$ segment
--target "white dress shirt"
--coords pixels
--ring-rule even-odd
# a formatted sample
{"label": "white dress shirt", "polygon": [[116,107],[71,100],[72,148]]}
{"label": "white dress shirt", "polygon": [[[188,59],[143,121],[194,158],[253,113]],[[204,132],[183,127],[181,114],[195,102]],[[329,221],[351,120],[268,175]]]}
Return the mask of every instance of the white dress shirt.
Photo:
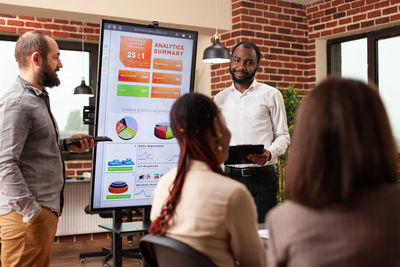
{"label": "white dress shirt", "polygon": [[214,100],[216,104],[220,109],[232,134],[230,145],[232,146],[244,144],[263,144],[265,149],[269,150],[271,154],[271,159],[265,165],[277,164],[277,157],[285,152],[290,142],[290,138],[287,125],[287,121],[285,108],[282,96],[279,90],[265,84],[257,82],[255,78],[253,82],[250,86],[243,94],[235,88],[234,84],[217,94]]}

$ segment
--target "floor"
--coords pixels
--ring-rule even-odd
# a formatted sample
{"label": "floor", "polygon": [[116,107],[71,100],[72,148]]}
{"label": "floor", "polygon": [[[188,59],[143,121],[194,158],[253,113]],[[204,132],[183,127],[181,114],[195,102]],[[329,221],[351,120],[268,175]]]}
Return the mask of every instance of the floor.
{"label": "floor", "polygon": [[[86,252],[101,251],[102,247],[111,248],[111,239],[99,239],[97,240],[83,241],[71,242],[67,242],[56,244],[54,244],[50,267],[99,267],[103,266],[101,257],[93,258],[87,258],[85,264],[81,264],[79,261],[79,253]],[[136,267],[141,267],[139,260],[123,257],[123,266]],[[132,248],[124,237],[123,244],[123,248]],[[133,247],[137,247],[137,239],[134,239],[133,243]],[[112,259],[108,262],[110,266],[113,266]]]}

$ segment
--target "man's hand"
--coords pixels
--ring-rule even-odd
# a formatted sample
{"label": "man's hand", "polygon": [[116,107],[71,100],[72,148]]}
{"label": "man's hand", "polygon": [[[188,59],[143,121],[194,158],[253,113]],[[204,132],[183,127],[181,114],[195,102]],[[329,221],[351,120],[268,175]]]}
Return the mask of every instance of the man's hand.
{"label": "man's hand", "polygon": [[262,166],[268,161],[271,159],[271,152],[265,149],[264,150],[262,154],[250,154],[246,157],[254,163]]}
{"label": "man's hand", "polygon": [[79,145],[71,144],[66,146],[67,150],[80,153],[86,151],[86,150],[94,147],[97,143],[96,141],[96,144],[92,138],[90,141],[90,142],[87,140],[93,137],[91,135],[83,134],[76,134],[67,139],[80,138],[89,138],[81,140]]}

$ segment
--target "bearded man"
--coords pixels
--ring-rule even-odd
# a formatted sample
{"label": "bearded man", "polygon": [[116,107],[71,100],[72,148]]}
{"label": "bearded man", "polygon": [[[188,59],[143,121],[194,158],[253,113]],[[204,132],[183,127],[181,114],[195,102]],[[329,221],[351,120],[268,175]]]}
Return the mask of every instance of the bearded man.
{"label": "bearded man", "polygon": [[[45,87],[59,86],[60,82],[56,72],[62,67],[58,45],[54,39],[37,31],[31,31],[21,35],[16,43],[15,56],[19,66],[20,74],[10,89],[0,100],[0,217],[1,239],[1,263],[3,267],[10,266],[49,266],[52,246],[57,228],[58,218],[61,214],[63,205],[64,167],[61,151],[66,150],[77,152],[82,152],[94,146],[93,139],[89,143],[86,138],[77,145],[66,145],[64,138],[60,140],[57,124],[50,110],[49,97]],[[90,135],[78,134],[70,138],[92,137]]]}
{"label": "bearded man", "polygon": [[225,165],[225,171],[226,175],[245,184],[254,198],[257,208],[259,223],[263,223],[267,212],[276,205],[278,188],[275,167],[278,156],[284,153],[290,143],[285,108],[281,93],[275,88],[256,81],[255,77],[261,57],[260,49],[254,43],[248,42],[240,42],[233,47],[229,69],[233,81],[232,85],[216,95],[214,100],[221,111],[232,134],[230,145],[253,144],[261,144],[265,146],[262,154],[250,154],[247,158],[253,163],[249,164],[243,164]]}

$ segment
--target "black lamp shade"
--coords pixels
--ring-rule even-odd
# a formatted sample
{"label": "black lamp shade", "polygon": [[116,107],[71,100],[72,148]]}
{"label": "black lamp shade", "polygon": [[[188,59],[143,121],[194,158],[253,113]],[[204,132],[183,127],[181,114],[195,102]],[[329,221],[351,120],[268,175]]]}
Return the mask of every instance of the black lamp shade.
{"label": "black lamp shade", "polygon": [[219,39],[215,39],[212,46],[207,47],[204,51],[203,56],[203,62],[210,63],[226,63],[230,61],[230,54],[229,49],[221,45]]}
{"label": "black lamp shade", "polygon": [[93,95],[93,91],[91,87],[87,86],[84,79],[82,79],[81,84],[74,89],[74,94],[86,94]]}

